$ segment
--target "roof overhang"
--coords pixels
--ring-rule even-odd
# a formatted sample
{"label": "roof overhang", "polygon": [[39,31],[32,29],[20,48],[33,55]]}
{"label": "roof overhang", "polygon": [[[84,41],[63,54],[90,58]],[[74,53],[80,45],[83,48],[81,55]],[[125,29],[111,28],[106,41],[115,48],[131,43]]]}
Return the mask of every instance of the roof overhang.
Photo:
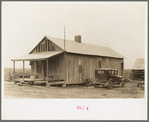
{"label": "roof overhang", "polygon": [[10,60],[12,61],[34,61],[41,60],[45,60],[51,57],[55,56],[64,52],[65,51],[51,51],[47,52],[42,52],[34,53],[23,56],[13,59]]}

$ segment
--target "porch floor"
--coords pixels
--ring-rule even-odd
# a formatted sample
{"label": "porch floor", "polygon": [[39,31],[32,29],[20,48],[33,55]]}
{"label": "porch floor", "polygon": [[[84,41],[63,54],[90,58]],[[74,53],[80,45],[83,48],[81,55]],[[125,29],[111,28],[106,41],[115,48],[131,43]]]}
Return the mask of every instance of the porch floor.
{"label": "porch floor", "polygon": [[[45,79],[41,78],[37,79],[31,78],[24,78],[24,82],[34,82],[34,84],[46,84],[47,81],[45,77]],[[48,80],[48,85],[53,85],[60,84],[64,84],[65,82],[62,78],[61,80],[55,79],[57,80],[50,78]],[[16,82],[22,83],[21,82],[23,83],[23,78],[18,78],[14,80],[16,84]]]}

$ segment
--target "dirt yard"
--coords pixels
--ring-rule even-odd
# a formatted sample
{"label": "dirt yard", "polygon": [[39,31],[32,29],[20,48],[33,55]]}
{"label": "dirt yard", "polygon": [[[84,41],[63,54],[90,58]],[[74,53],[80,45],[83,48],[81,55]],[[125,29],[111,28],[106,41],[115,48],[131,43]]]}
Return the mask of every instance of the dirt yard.
{"label": "dirt yard", "polygon": [[144,98],[144,94],[145,90],[141,90],[141,89],[137,87],[137,83],[135,82],[130,83],[126,83],[125,87],[117,86],[113,86],[113,90],[112,88],[111,90],[104,87],[96,88],[93,87],[95,86],[88,86],[90,87],[84,86],[68,86],[64,88],[62,87],[54,87],[34,85],[20,86],[16,85],[11,82],[4,82],[4,98],[9,99],[22,99],[26,98],[41,99],[60,98],[89,98],[97,98],[95,99],[102,98]]}

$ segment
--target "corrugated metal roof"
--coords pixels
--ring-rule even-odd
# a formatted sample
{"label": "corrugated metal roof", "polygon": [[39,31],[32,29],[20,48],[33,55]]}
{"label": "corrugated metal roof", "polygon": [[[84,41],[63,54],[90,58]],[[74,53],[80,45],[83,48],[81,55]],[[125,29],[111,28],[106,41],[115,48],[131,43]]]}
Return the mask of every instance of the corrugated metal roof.
{"label": "corrugated metal roof", "polygon": [[42,52],[30,54],[23,56],[13,59],[10,60],[14,61],[25,61],[38,60],[44,60],[51,57],[59,54],[65,52],[63,51],[51,51],[47,52]]}
{"label": "corrugated metal roof", "polygon": [[[126,58],[108,47],[99,46],[90,44],[82,43],[83,42],[79,43],[74,41],[66,40],[65,41],[65,45],[66,49],[65,50],[70,53],[75,53],[79,54],[92,55],[104,56],[109,57],[122,58]],[[52,37],[46,36],[47,40],[48,39],[63,49],[64,49],[64,39],[60,39]]]}
{"label": "corrugated metal roof", "polygon": [[144,65],[144,58],[137,58],[134,65],[132,69],[137,70],[143,70],[145,68]]}

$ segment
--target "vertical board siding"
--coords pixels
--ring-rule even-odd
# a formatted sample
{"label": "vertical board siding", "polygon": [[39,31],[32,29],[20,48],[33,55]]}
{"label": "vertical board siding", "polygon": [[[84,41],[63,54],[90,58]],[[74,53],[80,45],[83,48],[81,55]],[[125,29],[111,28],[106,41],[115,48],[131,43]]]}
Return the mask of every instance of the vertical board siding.
{"label": "vertical board siding", "polygon": [[49,76],[52,76],[59,77],[59,79],[64,79],[64,71],[65,73],[64,66],[64,59],[63,55],[58,55],[60,56],[56,56],[52,58],[50,58],[48,62],[49,62],[48,68],[49,70],[48,69],[49,73]]}
{"label": "vertical board siding", "polygon": [[44,40],[39,43],[31,53],[41,52],[50,51],[61,51],[62,49],[56,45],[51,41],[45,38]]}
{"label": "vertical board siding", "polygon": [[[74,85],[74,81],[73,76],[74,78],[73,73],[74,72],[73,69],[74,65],[73,64],[73,55],[71,55],[70,61],[69,63],[70,65],[70,83],[73,83]],[[71,63],[70,63],[71,61],[72,62],[72,66]]]}
{"label": "vertical board siding", "polygon": [[[85,82],[85,80],[91,78],[89,79],[95,80],[95,71],[98,67],[98,61],[101,61],[101,68],[108,68],[117,69],[119,73],[120,76],[121,72],[121,61],[122,63],[123,59],[114,58],[104,57],[103,61],[102,58],[103,57],[95,56],[89,56],[85,55],[73,54],[67,53],[67,56],[69,59],[68,71],[69,71],[68,75],[69,79],[68,84],[77,84]],[[80,64],[82,67],[82,73],[79,73],[79,59],[81,60],[81,64]],[[83,71],[84,69],[84,73]]]}
{"label": "vertical board siding", "polygon": [[90,58],[90,78],[91,80],[93,75],[92,72],[93,68],[92,61],[94,59]]}
{"label": "vertical board siding", "polygon": [[[60,79],[65,79],[63,80],[67,81],[67,84],[76,84],[83,83],[87,80],[85,79],[95,79],[95,70],[98,69],[98,61],[101,61],[101,68],[111,68],[116,69],[118,70],[118,74],[121,75],[121,63],[125,60],[121,59],[115,58],[104,57],[105,61],[104,59],[103,61],[101,56],[91,56],[75,54],[70,53],[66,53],[67,59],[66,61],[65,59],[65,55],[63,54],[58,55],[51,58],[49,58],[49,63],[48,67],[49,71],[49,76],[59,76]],[[82,73],[79,73],[79,59],[81,60],[81,64],[80,64],[82,67]],[[34,73],[34,63],[31,63],[31,71],[33,75]],[[42,71],[43,63],[41,66],[41,76],[39,77],[42,77]],[[67,66],[68,68],[68,82],[67,79]],[[43,60],[42,62],[44,62]]]}

